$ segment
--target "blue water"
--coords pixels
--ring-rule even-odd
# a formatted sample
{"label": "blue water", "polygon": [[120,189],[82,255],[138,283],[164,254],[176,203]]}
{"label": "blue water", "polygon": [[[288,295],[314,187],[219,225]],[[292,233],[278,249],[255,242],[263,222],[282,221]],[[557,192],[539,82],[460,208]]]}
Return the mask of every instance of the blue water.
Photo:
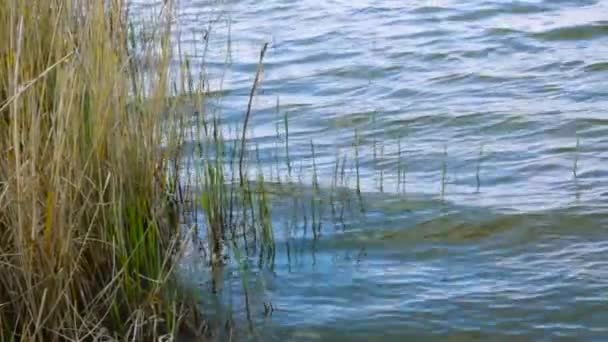
{"label": "blue water", "polygon": [[[321,188],[331,189],[336,156],[348,156],[344,187],[355,193],[354,136],[359,133],[360,182],[366,209],[363,214],[351,200],[342,223],[337,224],[326,208],[322,237],[314,237],[303,229],[306,209],[296,209],[279,196],[272,202],[278,248],[274,269],[256,267],[255,256],[246,271],[251,293],[255,334],[241,333],[262,340],[399,341],[407,337],[465,340],[542,339],[608,339],[608,232],[608,165],[608,1],[558,0],[514,1],[393,1],[389,0],[331,1],[213,1],[181,0],[178,18],[182,53],[191,57],[194,69],[205,73],[211,90],[224,90],[224,96],[209,102],[229,125],[242,122],[262,44],[269,42],[262,81],[254,101],[249,138],[261,150],[263,170],[274,183],[278,172],[286,179],[283,115],[288,115],[290,161],[308,186],[312,177],[311,140],[315,146]],[[225,270],[223,290],[212,301],[244,322],[242,274],[236,266]],[[204,298],[208,292],[208,269],[192,266]],[[279,308],[269,317],[263,315],[263,302],[271,302]],[[139,8],[155,8],[153,1],[139,1]],[[202,37],[208,37],[208,47],[201,45]]]}

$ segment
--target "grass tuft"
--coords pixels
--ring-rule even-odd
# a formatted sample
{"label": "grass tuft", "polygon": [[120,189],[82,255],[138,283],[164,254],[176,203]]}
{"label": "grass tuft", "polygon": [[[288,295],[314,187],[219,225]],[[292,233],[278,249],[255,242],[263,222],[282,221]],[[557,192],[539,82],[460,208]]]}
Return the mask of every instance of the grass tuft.
{"label": "grass tuft", "polygon": [[123,0],[5,0],[0,8],[0,113],[0,340],[54,341],[103,338],[107,339],[152,340],[194,329],[198,320],[196,310],[187,305],[172,272],[180,247],[179,213],[174,194],[177,182],[168,178],[169,161],[176,159],[176,141],[163,141],[161,122],[173,113],[166,102],[169,79],[171,1],[167,1],[150,34],[140,36],[130,24]]}

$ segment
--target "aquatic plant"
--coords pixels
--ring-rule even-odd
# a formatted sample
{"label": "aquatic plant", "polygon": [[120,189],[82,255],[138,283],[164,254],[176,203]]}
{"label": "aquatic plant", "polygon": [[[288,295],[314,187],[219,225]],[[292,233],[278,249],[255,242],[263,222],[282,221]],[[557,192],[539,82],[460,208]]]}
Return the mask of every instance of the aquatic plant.
{"label": "aquatic plant", "polygon": [[[125,2],[98,0],[6,0],[0,9],[0,118],[0,340],[49,341],[93,339],[156,340],[162,335],[173,336],[185,331],[193,332],[201,321],[197,310],[177,282],[173,270],[181,251],[180,201],[179,158],[182,132],[178,126],[180,112],[175,101],[168,101],[169,90],[178,88],[169,69],[172,1],[165,1],[161,11],[146,27],[131,25]],[[166,122],[175,129],[162,129]]]}

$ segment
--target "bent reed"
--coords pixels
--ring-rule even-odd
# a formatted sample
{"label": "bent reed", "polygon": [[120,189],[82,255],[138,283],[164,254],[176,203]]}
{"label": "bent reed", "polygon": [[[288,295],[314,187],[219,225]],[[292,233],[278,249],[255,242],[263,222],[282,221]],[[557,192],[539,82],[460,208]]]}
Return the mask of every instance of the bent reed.
{"label": "bent reed", "polygon": [[[0,174],[0,341],[121,340],[155,340],[174,337],[185,331],[198,331],[202,321],[193,301],[182,291],[173,270],[180,253],[180,216],[173,195],[179,183],[177,170],[168,171],[179,157],[180,133],[177,128],[166,132],[166,124],[178,112],[167,100],[171,86],[170,62],[171,2],[167,0],[152,30],[143,36],[130,26],[125,0],[4,0],[0,8]],[[147,64],[154,65],[153,69],[142,67]]]}

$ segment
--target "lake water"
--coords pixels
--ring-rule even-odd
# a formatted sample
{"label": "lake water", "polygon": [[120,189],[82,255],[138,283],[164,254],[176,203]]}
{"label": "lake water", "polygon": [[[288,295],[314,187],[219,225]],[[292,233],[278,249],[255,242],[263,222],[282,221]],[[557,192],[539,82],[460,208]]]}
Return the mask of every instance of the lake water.
{"label": "lake water", "polygon": [[[608,339],[608,1],[575,0],[497,1],[418,0],[248,1],[212,1],[180,0],[181,49],[192,58],[194,68],[206,72],[211,89],[225,91],[213,104],[227,123],[242,123],[262,44],[269,42],[262,81],[254,101],[249,137],[261,152],[261,167],[268,173],[286,160],[285,148],[276,138],[277,124],[281,133],[284,114],[289,120],[289,160],[306,185],[312,174],[311,140],[315,148],[319,187],[329,189],[334,178],[336,156],[347,156],[343,186],[354,193],[353,144],[357,130],[363,213],[350,200],[339,225],[326,208],[320,237],[303,228],[306,209],[295,209],[289,202],[276,197],[272,206],[277,245],[275,265],[271,268],[258,268],[254,257],[245,271],[227,265],[219,293],[211,295],[207,268],[193,267],[189,278],[199,283],[205,307],[221,316],[232,310],[241,330],[246,330],[242,275],[246,273],[254,333],[242,331],[240,335],[264,341],[400,341],[406,339],[470,340]],[[271,316],[264,315],[264,302],[277,307]],[[140,1],[136,6],[154,8],[152,1]],[[199,43],[207,33],[208,50]],[[302,189],[303,204],[308,190]]]}

